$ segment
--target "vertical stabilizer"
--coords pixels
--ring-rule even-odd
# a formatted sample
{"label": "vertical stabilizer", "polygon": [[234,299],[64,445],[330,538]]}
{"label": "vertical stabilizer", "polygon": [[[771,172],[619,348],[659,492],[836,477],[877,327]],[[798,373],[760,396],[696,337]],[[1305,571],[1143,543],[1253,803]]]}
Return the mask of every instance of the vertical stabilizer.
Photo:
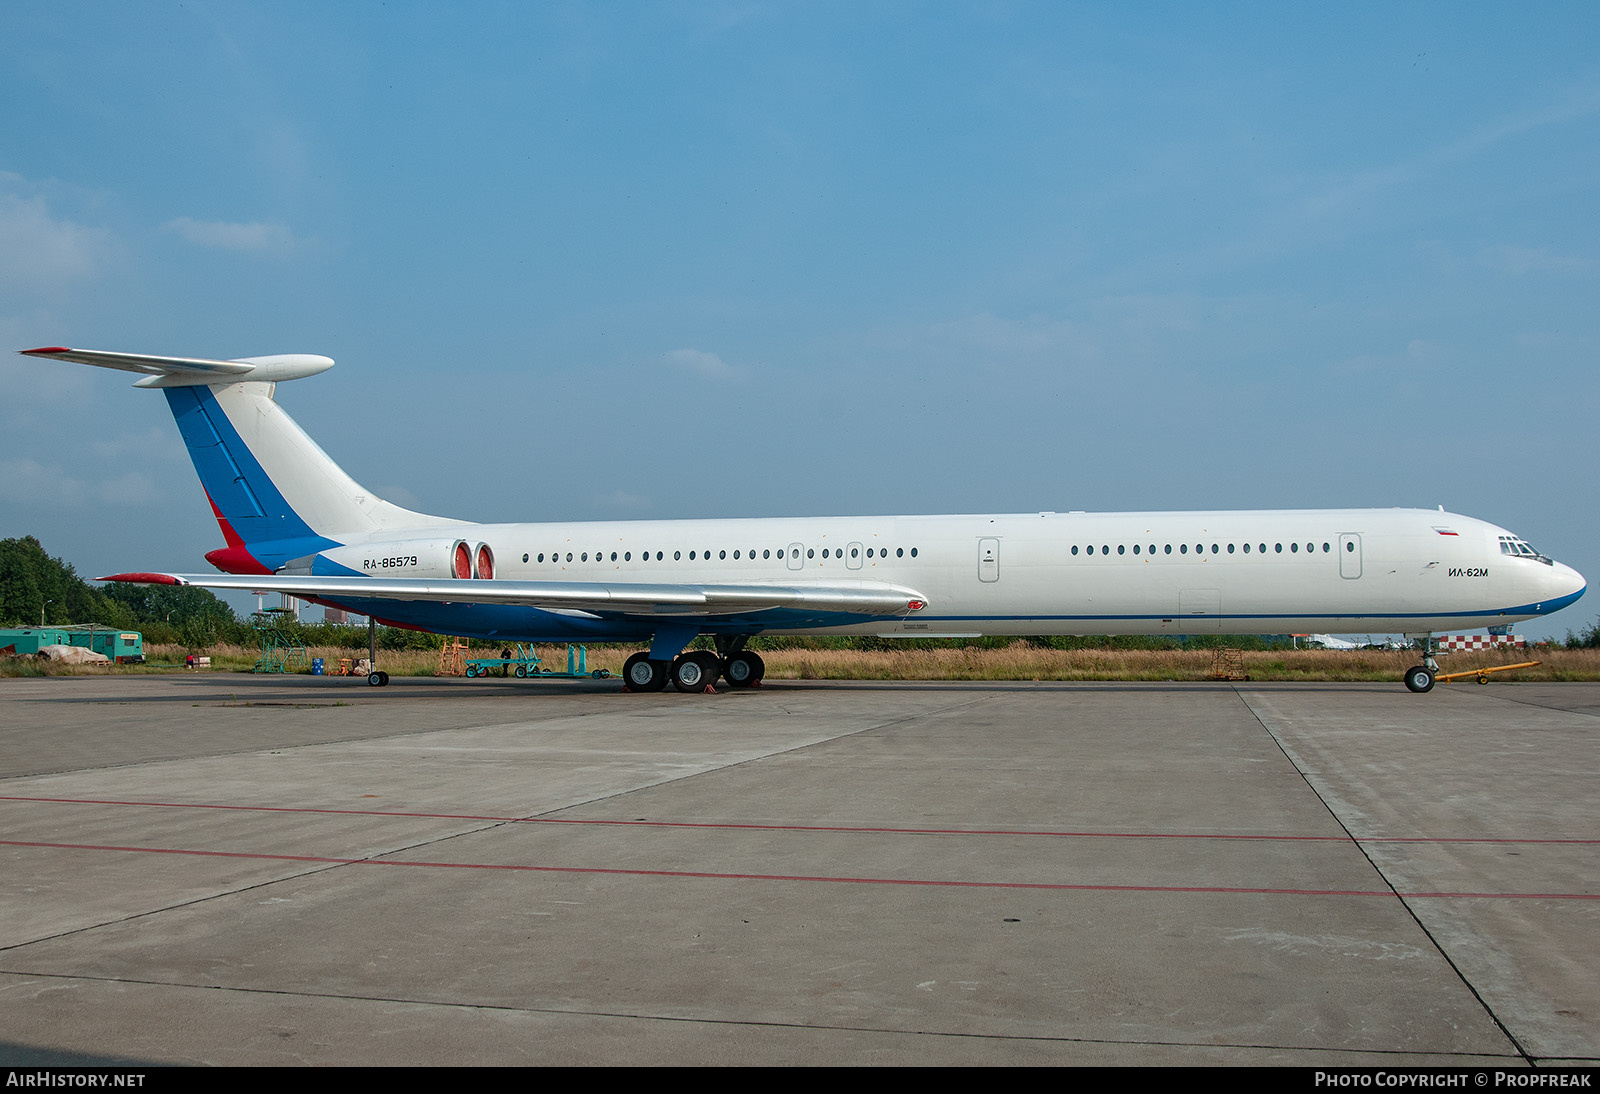
{"label": "vertical stabilizer", "polygon": [[356,483],[274,402],[276,382],[320,374],[335,363],[327,357],[297,354],[223,360],[146,355],[55,346],[21,351],[25,354],[141,374],[136,386],[163,389],[228,545],[206,557],[219,567],[237,573],[267,573],[327,547],[386,532],[464,523],[416,513],[384,501]]}
{"label": "vertical stabilizer", "polygon": [[387,531],[456,523],[406,510],[377,497],[354,481],[275,403],[273,383],[243,382],[221,385],[167,387],[165,393],[196,470],[231,546],[236,539],[259,558],[258,546],[273,544],[270,553],[285,561],[355,537]]}

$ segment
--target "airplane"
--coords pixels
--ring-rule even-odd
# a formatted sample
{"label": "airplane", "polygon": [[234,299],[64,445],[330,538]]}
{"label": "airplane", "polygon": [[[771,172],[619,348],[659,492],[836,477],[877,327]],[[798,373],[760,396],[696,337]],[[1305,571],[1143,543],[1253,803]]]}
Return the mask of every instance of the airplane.
{"label": "airplane", "polygon": [[[950,516],[876,516],[483,524],[417,513],[385,501],[355,482],[276,404],[276,384],[322,373],[335,362],[303,353],[219,361],[54,347],[20,351],[25,355],[140,373],[134,387],[163,389],[227,545],[204,556],[221,574],[122,573],[103,580],[284,593],[402,627],[494,641],[635,643],[647,646],[625,660],[623,681],[633,691],[704,691],[720,678],[736,689],[760,684],[766,666],[747,641],[757,635],[834,634],[904,638],[997,635],[1179,635],[1390,631],[1420,643],[1424,659],[1402,677],[1412,692],[1428,692],[1435,681],[1433,631],[1506,625],[1566,608],[1587,591],[1584,577],[1495,524],[1440,510],[1404,509],[1062,513]],[[685,649],[704,634],[717,652]]]}
{"label": "airplane", "polygon": [[1351,641],[1337,638],[1330,633],[1300,635],[1296,637],[1305,637],[1311,642],[1327,650],[1356,650],[1361,648],[1359,644]]}

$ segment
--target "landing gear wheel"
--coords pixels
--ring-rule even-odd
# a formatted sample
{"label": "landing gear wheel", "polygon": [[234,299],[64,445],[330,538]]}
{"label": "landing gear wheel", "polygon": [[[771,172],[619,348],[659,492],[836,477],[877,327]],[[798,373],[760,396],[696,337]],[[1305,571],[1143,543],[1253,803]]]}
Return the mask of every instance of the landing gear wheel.
{"label": "landing gear wheel", "polygon": [[1433,688],[1435,681],[1434,672],[1424,665],[1419,665],[1407,670],[1404,679],[1406,687],[1414,693],[1426,693]]}
{"label": "landing gear wheel", "polygon": [[745,650],[732,655],[721,663],[721,673],[730,686],[737,688],[748,688],[758,685],[764,677],[765,668],[763,659],[757,654],[751,651]]}
{"label": "landing gear wheel", "polygon": [[646,652],[638,652],[626,659],[622,675],[628,690],[638,692],[652,692],[664,689],[668,681],[669,662],[650,660]]}
{"label": "landing gear wheel", "polygon": [[369,673],[367,678],[369,686],[376,687],[382,687],[387,685],[389,681],[389,677],[387,673],[382,671],[373,671]]}
{"label": "landing gear wheel", "polygon": [[686,693],[701,693],[711,687],[719,672],[720,663],[715,654],[708,651],[696,651],[680,655],[673,663],[671,673],[672,683],[676,690]]}

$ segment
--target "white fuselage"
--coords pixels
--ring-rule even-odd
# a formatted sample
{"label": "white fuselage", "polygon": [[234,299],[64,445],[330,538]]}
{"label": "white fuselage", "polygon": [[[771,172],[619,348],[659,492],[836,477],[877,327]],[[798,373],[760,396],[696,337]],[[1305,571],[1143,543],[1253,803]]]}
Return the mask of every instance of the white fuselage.
{"label": "white fuselage", "polygon": [[[705,585],[889,583],[924,595],[928,607],[892,620],[839,619],[793,627],[771,619],[758,628],[765,633],[827,633],[914,636],[1001,634],[1152,634],[1392,631],[1421,632],[1515,623],[1571,602],[1585,588],[1581,575],[1558,562],[1503,553],[1505,530],[1473,518],[1438,511],[1359,509],[1160,513],[1049,513],[985,516],[916,516],[476,525],[419,529],[418,538],[453,534],[493,549],[496,579],[519,581],[643,582]],[[373,576],[410,577],[410,556],[365,551],[359,539],[338,552],[347,566],[354,555],[371,554]],[[390,530],[380,541],[405,540]]]}

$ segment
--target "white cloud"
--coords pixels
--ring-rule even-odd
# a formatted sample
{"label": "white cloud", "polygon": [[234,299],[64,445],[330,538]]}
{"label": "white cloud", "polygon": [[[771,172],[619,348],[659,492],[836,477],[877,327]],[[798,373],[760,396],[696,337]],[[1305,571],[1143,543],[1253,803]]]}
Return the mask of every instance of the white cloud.
{"label": "white cloud", "polygon": [[256,254],[284,254],[293,251],[301,245],[287,226],[279,223],[247,222],[202,221],[187,217],[179,217],[165,223],[162,228],[174,232],[195,245]]}
{"label": "white cloud", "polygon": [[1486,264],[1513,276],[1521,276],[1537,273],[1580,274],[1590,272],[1596,266],[1592,261],[1578,257],[1557,255],[1545,249],[1514,246],[1489,247],[1482,256]]}
{"label": "white cloud", "polygon": [[53,287],[96,274],[108,247],[107,235],[103,230],[53,217],[42,198],[27,199],[11,194],[0,194],[0,287]]}
{"label": "white cloud", "polygon": [[56,508],[78,508],[90,503],[118,506],[146,506],[164,496],[155,482],[145,471],[132,470],[108,478],[96,477],[87,482],[75,476],[60,466],[44,463],[29,457],[0,458],[0,501],[18,505],[35,505]]}
{"label": "white cloud", "polygon": [[652,501],[646,497],[629,493],[619,488],[610,492],[593,496],[590,501],[594,509],[607,513],[621,512],[625,513],[649,510],[653,505]]}
{"label": "white cloud", "polygon": [[740,374],[739,370],[723,361],[718,355],[704,351],[690,348],[671,350],[666,355],[668,360],[707,379],[732,379]]}
{"label": "white cloud", "polygon": [[53,503],[57,505],[75,505],[81,503],[84,495],[83,483],[66,474],[61,468],[48,466],[28,457],[15,457],[0,460],[0,500],[16,504],[32,504]]}

